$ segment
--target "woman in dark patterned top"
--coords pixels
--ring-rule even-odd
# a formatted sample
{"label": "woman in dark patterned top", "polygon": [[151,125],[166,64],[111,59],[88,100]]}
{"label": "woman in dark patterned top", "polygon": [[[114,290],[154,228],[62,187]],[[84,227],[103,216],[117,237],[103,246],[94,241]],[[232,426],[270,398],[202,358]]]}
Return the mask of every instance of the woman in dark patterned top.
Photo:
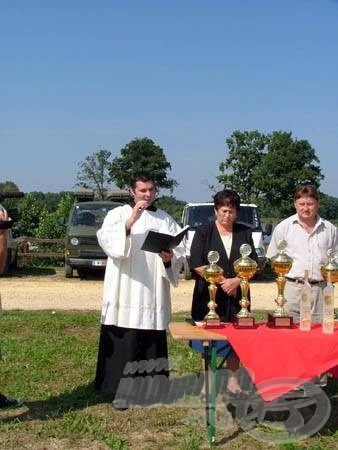
{"label": "woman in dark patterned top", "polygon": [[[196,231],[192,243],[190,264],[195,281],[191,312],[193,321],[202,321],[208,312],[209,293],[208,288],[209,283],[204,279],[203,274],[206,267],[209,263],[207,257],[209,251],[217,251],[221,257],[217,263],[225,272],[222,281],[218,283],[215,300],[217,305],[216,310],[222,322],[232,322],[234,314],[238,313],[240,309],[239,302],[241,298],[240,280],[236,275],[234,269],[234,262],[241,257],[239,250],[242,244],[250,244],[252,251],[250,257],[257,261],[257,257],[252,238],[252,231],[250,227],[236,222],[240,206],[240,197],[234,190],[223,190],[214,195],[214,204],[216,220],[200,226]],[[239,359],[228,344],[220,341],[219,345],[222,344],[223,350],[220,355],[227,358],[227,368],[235,373],[239,366]],[[228,382],[228,390],[234,393],[242,391],[235,376],[230,376]]]}

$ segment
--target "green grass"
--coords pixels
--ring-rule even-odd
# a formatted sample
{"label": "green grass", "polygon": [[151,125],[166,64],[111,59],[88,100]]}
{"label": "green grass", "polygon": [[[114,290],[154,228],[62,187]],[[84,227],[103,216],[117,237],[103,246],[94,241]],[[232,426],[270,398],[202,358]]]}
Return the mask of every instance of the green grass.
{"label": "green grass", "polygon": [[[23,408],[0,411],[0,449],[15,449],[163,449],[188,450],[209,448],[204,422],[204,409],[197,398],[193,398],[193,408],[183,403],[144,408],[137,407],[124,412],[118,412],[112,409],[110,395],[96,392],[92,385],[95,374],[99,329],[99,313],[57,312],[9,312],[0,316],[1,336],[1,347],[4,359],[0,367],[1,391],[10,395],[22,397],[25,401]],[[337,436],[337,384],[331,380],[332,412],[328,422],[315,436],[298,442],[280,445],[280,449],[336,449]],[[198,376],[201,365],[199,355],[188,347],[186,342],[173,340],[169,336],[169,351],[173,362],[171,378],[180,377],[193,372]],[[217,448],[279,448],[256,440],[248,434],[241,431],[236,424],[231,428],[224,425],[224,417],[218,417]],[[265,320],[265,311],[254,315],[259,320]],[[185,320],[181,314],[174,320]]]}

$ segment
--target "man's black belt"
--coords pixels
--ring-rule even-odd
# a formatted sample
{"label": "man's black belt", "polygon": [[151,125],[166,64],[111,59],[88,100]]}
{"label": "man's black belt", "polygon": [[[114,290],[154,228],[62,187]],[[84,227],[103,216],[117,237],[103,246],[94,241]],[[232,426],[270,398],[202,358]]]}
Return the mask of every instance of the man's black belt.
{"label": "man's black belt", "polygon": [[[297,283],[304,284],[305,282],[305,280],[300,278],[293,278],[286,276],[285,277],[287,281],[289,281]],[[322,280],[308,280],[309,284],[312,285],[316,285],[322,282]]]}

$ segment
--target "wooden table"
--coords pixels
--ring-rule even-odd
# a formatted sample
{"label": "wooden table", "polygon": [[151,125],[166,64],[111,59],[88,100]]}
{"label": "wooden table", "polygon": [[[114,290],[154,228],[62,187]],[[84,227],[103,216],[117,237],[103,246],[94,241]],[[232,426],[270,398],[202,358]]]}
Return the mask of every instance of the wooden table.
{"label": "wooden table", "polygon": [[[202,328],[202,329],[187,322],[171,322],[169,325],[169,329],[170,333],[174,339],[189,340],[201,340],[204,350],[203,354],[204,364],[204,372],[205,394],[206,396],[205,401],[206,423],[209,443],[212,447],[215,443],[216,437],[216,432],[215,421],[216,417],[215,413],[216,407],[216,382],[217,360],[217,356],[216,341],[227,340],[226,336],[217,334],[210,328]],[[209,379],[208,372],[210,367],[211,373],[211,382],[209,386]]]}

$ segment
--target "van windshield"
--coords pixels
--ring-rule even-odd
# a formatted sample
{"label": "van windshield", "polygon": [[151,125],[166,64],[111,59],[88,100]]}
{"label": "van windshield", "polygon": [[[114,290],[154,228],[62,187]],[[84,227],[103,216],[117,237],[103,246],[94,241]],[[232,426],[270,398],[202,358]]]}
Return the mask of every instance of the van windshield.
{"label": "van windshield", "polygon": [[[190,206],[187,210],[186,222],[190,227],[191,230],[195,230],[199,226],[209,221],[210,222],[215,220],[214,207],[213,205],[198,205],[194,206]],[[236,222],[244,224],[250,227],[254,230],[260,230],[261,227],[256,207],[241,205],[238,217]]]}
{"label": "van windshield", "polygon": [[75,226],[81,225],[86,226],[92,226],[96,227],[101,226],[106,215],[108,211],[121,204],[113,203],[109,205],[102,206],[93,204],[94,205],[75,205],[73,213],[71,219],[71,224]]}

